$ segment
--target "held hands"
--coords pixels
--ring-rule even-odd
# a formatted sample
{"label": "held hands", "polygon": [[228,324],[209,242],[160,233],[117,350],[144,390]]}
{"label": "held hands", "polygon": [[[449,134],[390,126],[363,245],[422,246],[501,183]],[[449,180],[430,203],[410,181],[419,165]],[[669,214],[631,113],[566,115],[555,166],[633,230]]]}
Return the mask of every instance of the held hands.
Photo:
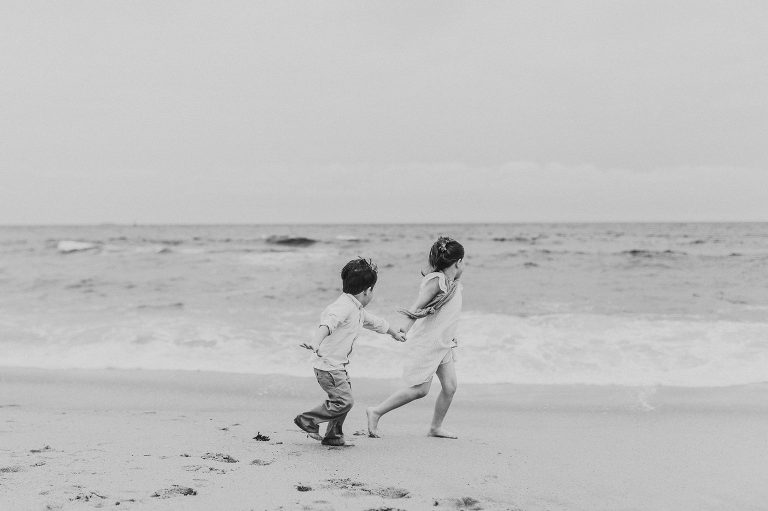
{"label": "held hands", "polygon": [[318,348],[315,347],[308,343],[303,343],[299,345],[299,346],[305,349],[307,349],[311,351],[316,354],[317,354]]}
{"label": "held hands", "polygon": [[389,332],[393,339],[399,342],[406,342],[406,333],[407,332],[402,329],[401,329],[397,331],[391,330]]}

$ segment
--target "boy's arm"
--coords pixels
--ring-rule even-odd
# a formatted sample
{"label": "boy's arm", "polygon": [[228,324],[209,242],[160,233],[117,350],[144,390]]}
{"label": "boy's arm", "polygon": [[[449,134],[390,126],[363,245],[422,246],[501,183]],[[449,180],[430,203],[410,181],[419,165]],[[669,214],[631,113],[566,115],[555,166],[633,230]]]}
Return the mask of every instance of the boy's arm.
{"label": "boy's arm", "polygon": [[328,325],[320,325],[318,329],[314,332],[313,337],[311,344],[305,343],[301,344],[300,346],[306,349],[308,349],[316,353],[318,351],[320,344],[326,337],[330,335],[330,331]]}
{"label": "boy's arm", "polygon": [[400,342],[405,342],[405,337],[402,333],[393,329],[387,321],[363,309],[363,327],[383,334],[388,334],[396,340]]}
{"label": "boy's arm", "polygon": [[321,343],[324,339],[330,335],[342,324],[347,321],[350,314],[350,307],[342,303],[335,302],[327,307],[321,314],[319,328],[313,333],[313,339],[311,344],[303,343],[300,346],[311,350],[317,354]]}
{"label": "boy's arm", "polygon": [[[423,308],[441,291],[439,285],[437,278],[433,278],[426,283],[420,290],[419,294],[416,300],[408,310],[413,311]],[[416,319],[409,318],[407,317],[404,324],[401,326],[400,331],[407,333],[416,321]]]}

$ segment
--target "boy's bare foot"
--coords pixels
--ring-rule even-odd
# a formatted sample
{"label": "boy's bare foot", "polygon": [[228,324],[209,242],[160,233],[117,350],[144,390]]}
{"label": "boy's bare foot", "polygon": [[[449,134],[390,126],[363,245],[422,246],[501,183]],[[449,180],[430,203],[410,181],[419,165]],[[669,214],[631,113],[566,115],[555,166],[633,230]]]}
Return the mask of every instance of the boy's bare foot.
{"label": "boy's bare foot", "polygon": [[457,435],[451,432],[447,431],[442,428],[431,428],[427,436],[442,438],[457,439],[458,437]]}
{"label": "boy's bare foot", "polygon": [[309,433],[308,432],[307,437],[318,441],[322,441],[323,439],[323,438],[320,434],[316,433]]}
{"label": "boy's bare foot", "polygon": [[376,414],[373,407],[367,407],[366,412],[368,423],[368,436],[372,438],[381,438],[377,430],[378,422],[380,418],[380,415]]}

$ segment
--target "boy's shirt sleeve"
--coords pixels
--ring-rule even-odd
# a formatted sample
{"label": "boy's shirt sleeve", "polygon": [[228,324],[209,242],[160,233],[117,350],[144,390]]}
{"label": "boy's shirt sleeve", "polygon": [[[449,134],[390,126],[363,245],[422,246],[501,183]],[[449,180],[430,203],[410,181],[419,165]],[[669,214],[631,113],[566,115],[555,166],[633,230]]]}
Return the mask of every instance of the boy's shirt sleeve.
{"label": "boy's shirt sleeve", "polygon": [[370,330],[375,331],[382,334],[386,334],[389,329],[389,323],[385,320],[363,309],[363,327]]}
{"label": "boy's shirt sleeve", "polygon": [[319,326],[327,326],[331,335],[336,330],[338,326],[344,323],[347,319],[349,315],[349,307],[341,303],[332,303],[321,314]]}

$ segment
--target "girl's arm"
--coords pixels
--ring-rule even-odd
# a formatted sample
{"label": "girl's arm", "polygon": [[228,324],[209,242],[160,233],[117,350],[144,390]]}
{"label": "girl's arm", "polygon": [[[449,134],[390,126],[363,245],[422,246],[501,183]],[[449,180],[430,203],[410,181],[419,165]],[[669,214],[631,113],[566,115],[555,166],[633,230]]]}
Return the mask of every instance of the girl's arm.
{"label": "girl's arm", "polygon": [[[416,300],[409,309],[412,312],[425,307],[440,291],[438,280],[437,278],[432,278],[422,287]],[[404,332],[407,333],[416,321],[416,319],[406,318],[405,324],[399,329]]]}

